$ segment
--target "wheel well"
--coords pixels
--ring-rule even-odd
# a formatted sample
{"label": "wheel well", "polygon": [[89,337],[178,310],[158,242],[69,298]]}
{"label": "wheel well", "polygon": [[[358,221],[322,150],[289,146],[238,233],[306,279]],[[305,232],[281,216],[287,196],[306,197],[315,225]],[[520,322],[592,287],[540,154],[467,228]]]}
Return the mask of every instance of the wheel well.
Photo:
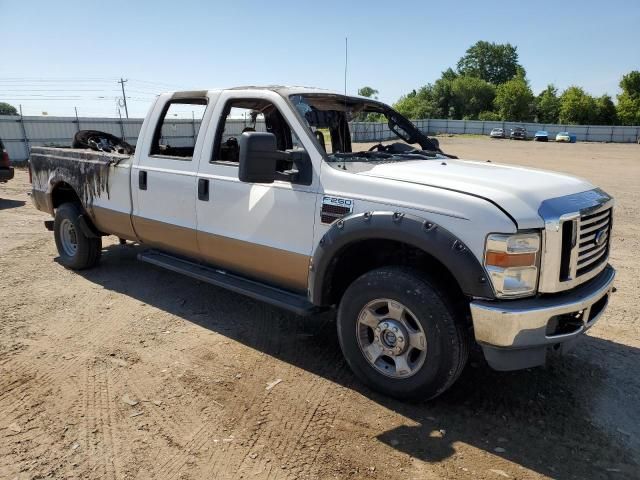
{"label": "wheel well", "polygon": [[52,206],[54,209],[57,208],[64,203],[76,203],[82,206],[80,199],[71,185],[65,182],[59,182],[54,188],[51,194]]}
{"label": "wheel well", "polygon": [[[352,243],[344,247],[333,259],[325,276],[327,280],[323,286],[323,298],[326,304],[338,304],[345,291],[352,282],[368,271],[385,266],[399,265],[414,268],[438,280],[439,286],[450,295],[452,300],[465,300],[465,296],[454,277],[446,267],[436,258],[424,251],[409,244],[393,240],[379,239],[371,239]],[[467,303],[462,301],[461,305]]]}

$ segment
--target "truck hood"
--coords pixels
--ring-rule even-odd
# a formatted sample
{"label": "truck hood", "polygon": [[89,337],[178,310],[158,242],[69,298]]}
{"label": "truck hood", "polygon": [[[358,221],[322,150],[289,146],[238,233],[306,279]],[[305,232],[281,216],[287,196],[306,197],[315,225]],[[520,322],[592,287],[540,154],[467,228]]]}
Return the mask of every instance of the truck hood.
{"label": "truck hood", "polygon": [[568,175],[555,172],[509,165],[480,161],[445,159],[429,160],[407,161],[379,164],[358,174],[377,177],[451,190],[484,198],[508,213],[516,222],[519,229],[543,228],[544,222],[537,212],[543,200],[591,190],[595,187],[587,181]]}

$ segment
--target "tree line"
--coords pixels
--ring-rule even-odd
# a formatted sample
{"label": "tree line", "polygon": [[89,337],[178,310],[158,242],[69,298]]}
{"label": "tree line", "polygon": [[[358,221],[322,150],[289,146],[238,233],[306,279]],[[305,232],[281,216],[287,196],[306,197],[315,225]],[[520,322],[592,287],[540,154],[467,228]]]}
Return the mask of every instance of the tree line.
{"label": "tree line", "polygon": [[[617,97],[617,104],[608,93],[595,98],[579,86],[571,86],[561,92],[551,83],[536,96],[532,91],[524,68],[519,62],[517,48],[509,43],[501,44],[479,41],[468,49],[457,63],[456,68],[449,68],[442,73],[439,79],[403,95],[393,106],[399,112],[411,119],[437,118],[502,121],[511,121],[589,125],[640,125],[640,71],[631,71],[620,79],[621,92]],[[364,87],[359,90],[360,95],[375,97],[378,91],[371,87]]]}

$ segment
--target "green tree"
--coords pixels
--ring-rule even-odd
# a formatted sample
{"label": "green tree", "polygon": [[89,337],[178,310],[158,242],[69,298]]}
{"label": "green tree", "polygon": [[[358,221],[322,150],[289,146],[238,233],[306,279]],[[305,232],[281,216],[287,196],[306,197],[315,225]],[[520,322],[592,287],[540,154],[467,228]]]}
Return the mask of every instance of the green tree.
{"label": "green tree", "polygon": [[358,95],[369,98],[371,98],[378,99],[377,95],[379,94],[379,91],[373,88],[368,86],[365,86],[359,89],[358,90]]}
{"label": "green tree", "polygon": [[605,94],[595,100],[595,107],[594,124],[601,125],[615,125],[617,122],[617,116],[616,107],[610,96]]}
{"label": "green tree", "polygon": [[510,80],[497,86],[496,91],[496,95],[494,103],[501,118],[507,121],[531,121],[534,102],[534,96],[527,82],[523,77],[516,76]]}
{"label": "green tree", "polygon": [[394,107],[398,112],[410,119],[420,119],[438,117],[437,113],[439,113],[434,102],[433,89],[433,85],[429,84],[422,87],[418,90],[414,90],[407,95],[400,98]]}
{"label": "green tree", "polygon": [[13,106],[9,104],[4,102],[0,102],[0,115],[16,115],[18,114],[17,109]]}
{"label": "green tree", "polygon": [[460,75],[473,76],[479,78],[495,85],[503,83],[511,79],[520,71],[524,74],[524,68],[519,64],[518,59],[517,47],[513,46],[510,43],[502,44],[491,43],[486,41],[479,41],[466,51],[465,55],[459,59],[457,66],[457,70]]}
{"label": "green tree", "polygon": [[[370,122],[378,122],[383,119],[383,115],[376,113],[360,113],[355,119],[355,121]],[[369,98],[372,98],[377,100],[379,91],[373,88],[368,86],[364,86],[358,90],[358,95]]]}
{"label": "green tree", "polygon": [[640,125],[640,98],[635,98],[623,92],[622,94],[618,95],[617,114],[619,121],[622,125]]}
{"label": "green tree", "polygon": [[564,91],[560,98],[560,110],[559,119],[560,123],[584,125],[592,124],[595,119],[596,105],[595,100],[581,88],[576,86],[571,86]]}
{"label": "green tree", "polygon": [[439,78],[434,84],[432,90],[433,116],[435,118],[451,118],[453,114],[453,96],[452,85],[455,78],[450,80],[445,78]]}
{"label": "green tree", "polygon": [[623,76],[620,82],[620,87],[624,93],[626,93],[634,98],[640,97],[640,71],[633,71]]}
{"label": "green tree", "polygon": [[491,110],[495,96],[495,86],[477,77],[465,76],[460,76],[451,82],[451,105],[453,108],[453,118],[460,119],[464,118],[469,119],[476,119],[480,112]]}
{"label": "green tree", "polygon": [[442,79],[451,81],[455,79],[458,75],[452,68],[448,68],[448,69],[442,72],[441,77]]}
{"label": "green tree", "polygon": [[620,86],[622,93],[618,95],[617,116],[620,122],[624,125],[640,125],[640,71],[633,71],[621,77]]}
{"label": "green tree", "polygon": [[537,121],[541,123],[558,123],[560,110],[560,100],[557,95],[557,88],[552,84],[550,84],[537,96],[536,103]]}
{"label": "green tree", "polygon": [[482,111],[478,116],[478,120],[487,121],[500,121],[502,120],[501,116],[497,112],[491,111]]}

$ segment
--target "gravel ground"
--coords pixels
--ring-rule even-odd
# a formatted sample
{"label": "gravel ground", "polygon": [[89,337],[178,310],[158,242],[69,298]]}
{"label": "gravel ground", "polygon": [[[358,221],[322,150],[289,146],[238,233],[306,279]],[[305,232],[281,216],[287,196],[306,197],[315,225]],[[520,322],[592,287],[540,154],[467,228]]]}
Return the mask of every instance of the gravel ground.
{"label": "gravel ground", "polygon": [[233,478],[527,479],[640,478],[640,262],[640,145],[546,144],[458,137],[440,139],[444,150],[464,158],[486,159],[563,171],[589,179],[617,197],[611,262],[618,270],[617,291],[606,314],[568,357],[553,359],[547,367],[512,373],[491,372],[480,357],[474,357],[453,390],[430,403],[402,403],[380,396],[360,385],[345,365],[338,347],[331,313],[305,320],[225,291],[137,262],[138,246],[120,246],[111,238],[105,239],[101,267],[76,274],[59,266],[52,236],[41,224],[48,217],[30,205],[26,172],[18,171],[15,179],[0,189],[0,478],[164,479]]}

